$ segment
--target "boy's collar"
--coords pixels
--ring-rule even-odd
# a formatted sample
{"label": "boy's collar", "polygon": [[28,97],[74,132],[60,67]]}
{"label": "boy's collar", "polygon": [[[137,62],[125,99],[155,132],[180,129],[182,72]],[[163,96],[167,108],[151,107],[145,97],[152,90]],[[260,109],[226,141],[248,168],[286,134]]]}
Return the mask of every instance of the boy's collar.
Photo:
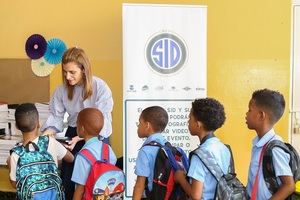
{"label": "boy's collar", "polygon": [[257,147],[261,147],[265,145],[273,136],[274,138],[275,132],[273,128],[271,129],[265,134],[264,135],[263,137],[259,139],[259,138],[260,137],[256,136],[253,141],[253,145],[255,145]]}
{"label": "boy's collar", "polygon": [[93,137],[89,139],[85,142],[85,145],[87,145],[96,141],[99,140],[98,137]]}
{"label": "boy's collar", "polygon": [[211,138],[215,137],[214,133],[209,133],[209,134],[203,137],[200,141],[200,145],[204,144],[205,142],[206,141]]}
{"label": "boy's collar", "polygon": [[155,140],[161,133],[156,133],[152,134],[148,137],[147,138],[144,142],[144,144],[146,144],[150,142]]}

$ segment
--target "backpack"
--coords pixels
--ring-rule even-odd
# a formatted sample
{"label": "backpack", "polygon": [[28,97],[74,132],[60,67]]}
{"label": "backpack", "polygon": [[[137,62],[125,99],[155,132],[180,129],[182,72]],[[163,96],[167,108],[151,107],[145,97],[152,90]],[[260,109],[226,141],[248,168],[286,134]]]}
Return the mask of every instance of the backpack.
{"label": "backpack", "polygon": [[157,142],[153,141],[143,146],[155,146],[159,147],[159,149],[156,157],[155,162],[153,177],[153,186],[151,191],[149,191],[148,186],[148,179],[146,182],[146,186],[145,190],[147,198],[151,200],[183,200],[188,199],[188,197],[179,184],[174,182],[174,172],[179,169],[183,170],[187,172],[189,166],[188,159],[186,155],[182,149],[178,147],[173,147],[168,141],[164,146]]}
{"label": "backpack", "polygon": [[216,187],[214,199],[217,200],[245,200],[249,199],[247,194],[246,189],[237,177],[235,173],[234,166],[233,157],[230,146],[226,145],[229,150],[230,150],[231,156],[231,162],[229,168],[229,173],[225,174],[222,171],[220,167],[214,158],[210,153],[203,149],[199,148],[191,152],[190,156],[195,155],[197,155],[199,158],[201,160],[208,170],[214,177],[217,181],[217,185]]}
{"label": "backpack", "polygon": [[[21,145],[13,148],[10,153],[15,152],[19,157],[16,169],[16,177],[17,199],[21,200],[34,199],[43,199],[60,200],[64,199],[64,195],[61,189],[62,181],[58,174],[58,169],[50,153],[47,151],[49,142],[49,137],[45,136],[40,136],[37,144],[30,142],[25,146]],[[32,151],[30,147],[32,145],[33,149]]]}
{"label": "backpack", "polygon": [[85,186],[85,190],[83,199],[85,200],[102,199],[119,200],[123,198],[123,194],[125,189],[125,176],[122,170],[117,167],[109,162],[109,145],[103,142],[102,143],[102,152],[101,159],[97,160],[93,154],[87,149],[82,149],[79,153],[83,155],[87,159],[91,165],[91,169],[88,176]]}
{"label": "backpack", "polygon": [[[273,164],[272,150],[275,146],[280,148],[290,155],[290,160],[289,164],[292,172],[295,183],[300,180],[300,160],[299,156],[297,152],[293,147],[293,146],[288,143],[285,143],[279,140],[274,140],[269,142],[264,153],[263,158],[263,173],[264,179],[268,188],[272,195],[273,194],[277,191],[277,190],[279,186],[277,181]],[[300,199],[300,195],[294,192],[294,193],[287,198],[288,199]]]}

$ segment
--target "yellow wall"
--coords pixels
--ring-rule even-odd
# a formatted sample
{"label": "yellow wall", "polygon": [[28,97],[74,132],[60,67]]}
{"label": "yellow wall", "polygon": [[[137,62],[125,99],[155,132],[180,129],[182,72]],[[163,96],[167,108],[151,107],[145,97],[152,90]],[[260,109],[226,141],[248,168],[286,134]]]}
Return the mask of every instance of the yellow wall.
{"label": "yellow wall", "polygon": [[[238,0],[172,0],[149,0],[144,3],[208,4],[208,96],[217,98],[224,104],[227,115],[226,125],[216,132],[221,139],[232,146],[235,158],[237,172],[242,181],[246,182],[252,139],[256,134],[252,131],[247,130],[245,123],[245,113],[247,109],[247,105],[253,90],[266,87],[278,90],[284,94],[285,98],[289,103],[289,78],[291,1],[253,0],[242,1]],[[55,0],[49,1],[31,0],[27,1],[15,0],[2,0],[0,10],[0,58],[26,58],[24,46],[26,40],[32,33],[40,33],[47,39],[55,37],[59,38],[66,42],[67,46],[78,46],[83,48],[91,58],[94,74],[104,79],[112,89],[115,104],[113,114],[113,125],[112,146],[119,157],[122,153],[122,35],[122,11],[121,7],[123,2],[140,3],[141,1],[129,1],[115,0],[107,1],[91,0],[87,1],[75,0]],[[288,108],[276,128],[286,141],[288,135]],[[62,82],[59,65],[50,76],[51,92]]]}

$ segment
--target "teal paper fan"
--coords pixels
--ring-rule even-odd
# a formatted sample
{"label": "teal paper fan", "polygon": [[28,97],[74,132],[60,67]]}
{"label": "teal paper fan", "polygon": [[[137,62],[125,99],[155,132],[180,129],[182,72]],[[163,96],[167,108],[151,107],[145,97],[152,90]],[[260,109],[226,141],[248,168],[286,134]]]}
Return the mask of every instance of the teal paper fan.
{"label": "teal paper fan", "polygon": [[62,57],[67,48],[65,44],[62,40],[55,38],[53,38],[47,42],[47,49],[44,56],[45,60],[49,63],[55,65],[61,63]]}

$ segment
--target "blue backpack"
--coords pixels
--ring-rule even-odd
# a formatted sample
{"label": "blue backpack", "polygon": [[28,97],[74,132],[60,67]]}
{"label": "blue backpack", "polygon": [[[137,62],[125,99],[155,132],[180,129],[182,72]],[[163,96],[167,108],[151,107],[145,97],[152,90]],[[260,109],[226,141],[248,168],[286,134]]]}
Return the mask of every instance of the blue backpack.
{"label": "blue backpack", "polygon": [[[58,170],[56,165],[52,157],[48,151],[49,137],[45,136],[40,136],[37,144],[30,142],[25,146],[21,145],[14,148],[10,151],[16,153],[19,157],[16,169],[16,177],[17,199],[22,200],[30,199],[56,200],[60,200],[64,199],[64,196],[61,187],[62,182],[58,174]],[[32,146],[33,150],[29,147]]]}

